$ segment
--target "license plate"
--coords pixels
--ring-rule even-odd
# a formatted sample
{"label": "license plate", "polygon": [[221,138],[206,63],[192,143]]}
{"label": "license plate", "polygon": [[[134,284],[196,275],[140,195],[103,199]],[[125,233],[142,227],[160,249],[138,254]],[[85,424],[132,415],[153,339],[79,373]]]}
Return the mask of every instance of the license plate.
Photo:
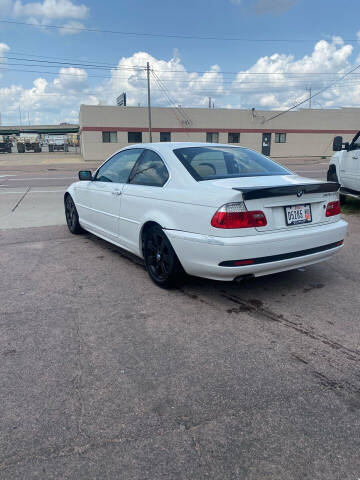
{"label": "license plate", "polygon": [[304,204],[302,205],[297,205],[289,206],[285,207],[285,211],[286,221],[287,225],[297,225],[306,223],[310,223],[312,220],[311,208],[310,204]]}

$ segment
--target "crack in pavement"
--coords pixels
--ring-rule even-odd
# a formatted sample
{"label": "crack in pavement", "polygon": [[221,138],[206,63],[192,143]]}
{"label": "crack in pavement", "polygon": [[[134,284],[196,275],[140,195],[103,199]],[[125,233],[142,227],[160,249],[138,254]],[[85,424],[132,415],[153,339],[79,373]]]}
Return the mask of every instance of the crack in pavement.
{"label": "crack in pavement", "polygon": [[85,413],[85,402],[82,391],[83,383],[83,370],[82,366],[83,346],[84,342],[81,335],[80,329],[80,325],[76,317],[77,314],[75,312],[74,319],[74,323],[76,336],[77,346],[77,354],[76,358],[77,368],[77,373],[74,379],[74,388],[78,398],[79,403],[77,419],[77,426],[79,435],[87,437],[88,439],[90,438],[88,434],[84,428],[83,420]]}
{"label": "crack in pavement", "polygon": [[253,303],[241,299],[233,295],[223,292],[221,296],[237,304],[250,314],[271,320],[279,323],[284,326],[292,329],[314,340],[318,341],[331,348],[342,353],[348,359],[355,361],[359,361],[360,355],[360,351],[349,348],[319,333],[315,333],[301,324],[290,320],[286,318],[281,314],[277,314],[261,306],[254,305]]}
{"label": "crack in pavement", "polygon": [[12,209],[11,211],[12,213],[17,209],[20,204],[24,199],[27,194],[31,189],[30,185],[21,197],[16,204]]}

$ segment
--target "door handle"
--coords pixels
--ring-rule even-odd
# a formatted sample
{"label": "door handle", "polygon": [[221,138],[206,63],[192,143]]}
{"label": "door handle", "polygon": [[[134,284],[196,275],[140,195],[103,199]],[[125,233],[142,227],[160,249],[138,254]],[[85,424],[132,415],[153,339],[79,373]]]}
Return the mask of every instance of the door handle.
{"label": "door handle", "polygon": [[115,190],[111,192],[113,194],[111,195],[115,195],[118,196],[122,194],[122,192],[118,190]]}
{"label": "door handle", "polygon": [[353,159],[357,160],[359,158],[356,156],[352,156],[352,160]]}

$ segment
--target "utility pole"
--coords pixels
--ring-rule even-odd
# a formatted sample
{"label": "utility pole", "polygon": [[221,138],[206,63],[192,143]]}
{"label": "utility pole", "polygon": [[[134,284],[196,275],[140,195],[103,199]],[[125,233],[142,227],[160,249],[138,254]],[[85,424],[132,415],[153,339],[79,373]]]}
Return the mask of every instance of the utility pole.
{"label": "utility pole", "polygon": [[211,103],[211,97],[209,97],[209,109],[211,109],[211,105],[212,101]]}
{"label": "utility pole", "polygon": [[312,97],[311,99],[312,95],[312,89],[311,84],[310,86],[305,89],[309,92],[309,107],[307,108],[311,109],[312,107],[312,102],[311,104]]}
{"label": "utility pole", "polygon": [[149,140],[151,144],[152,142],[152,134],[151,115],[151,104],[150,85],[150,66],[148,61],[147,63],[147,78],[148,98],[148,112],[149,132]]}

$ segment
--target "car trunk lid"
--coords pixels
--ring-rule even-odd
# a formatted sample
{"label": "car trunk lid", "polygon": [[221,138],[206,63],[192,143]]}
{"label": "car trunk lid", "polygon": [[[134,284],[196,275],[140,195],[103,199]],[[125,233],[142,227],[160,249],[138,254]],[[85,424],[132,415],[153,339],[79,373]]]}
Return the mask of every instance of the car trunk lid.
{"label": "car trunk lid", "polygon": [[[337,200],[338,183],[332,182],[326,182],[309,179],[295,175],[288,175],[284,176],[247,177],[218,180],[214,182],[219,186],[230,188],[240,193],[248,211],[258,210],[263,211],[267,220],[267,226],[256,228],[260,232],[268,232],[274,230],[303,228],[322,223],[327,223],[334,221],[334,217],[326,217],[325,213],[327,204],[331,201]],[[296,220],[296,214],[300,210],[300,220]],[[289,211],[290,221],[296,222],[290,225],[287,213]]]}

